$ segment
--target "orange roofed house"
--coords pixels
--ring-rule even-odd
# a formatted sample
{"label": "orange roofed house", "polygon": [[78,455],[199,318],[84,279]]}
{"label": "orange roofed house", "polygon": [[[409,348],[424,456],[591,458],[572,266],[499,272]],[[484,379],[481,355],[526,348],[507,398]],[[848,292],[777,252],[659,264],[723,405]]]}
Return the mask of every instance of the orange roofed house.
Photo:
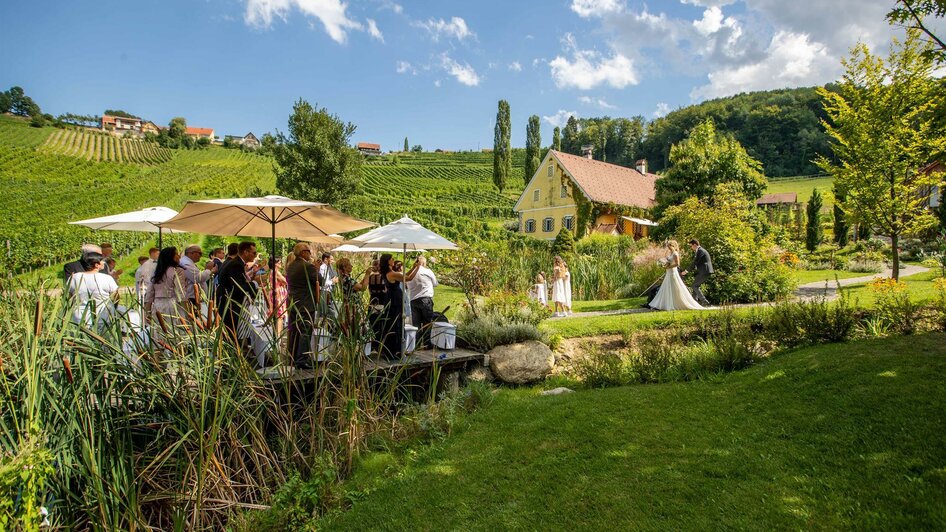
{"label": "orange roofed house", "polygon": [[[654,223],[645,218],[655,202],[655,183],[659,176],[647,172],[645,159],[637,161],[636,168],[629,168],[591,159],[590,148],[583,157],[550,150],[518,200],[514,208],[519,217],[519,232],[541,239],[552,240],[563,227],[580,236],[590,231],[611,234],[631,234],[636,239],[646,237]],[[579,228],[579,203],[586,214],[586,227]]]}
{"label": "orange roofed house", "polygon": [[142,126],[142,118],[132,118],[116,116],[104,115],[101,118],[101,129],[107,131],[140,133]]}
{"label": "orange roofed house", "polygon": [[195,139],[206,138],[213,141],[215,137],[213,128],[187,127],[185,133],[186,135]]}
{"label": "orange roofed house", "polygon": [[380,144],[373,143],[359,142],[356,147],[358,151],[367,156],[377,156],[381,155],[381,148]]}

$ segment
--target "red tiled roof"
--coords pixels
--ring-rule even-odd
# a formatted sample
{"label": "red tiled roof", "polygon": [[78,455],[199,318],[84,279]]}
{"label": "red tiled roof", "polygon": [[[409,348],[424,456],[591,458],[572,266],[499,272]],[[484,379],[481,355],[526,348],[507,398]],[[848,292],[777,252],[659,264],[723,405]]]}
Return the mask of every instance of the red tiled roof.
{"label": "red tiled roof", "polygon": [[214,131],[212,128],[188,127],[186,127],[186,135],[205,136],[213,136]]}
{"label": "red tiled roof", "polygon": [[552,154],[571,177],[588,199],[594,202],[646,208],[652,207],[655,202],[655,183],[659,176],[651,173],[644,174],[634,169],[552,150]]}
{"label": "red tiled roof", "polygon": [[357,145],[358,150],[359,149],[380,150],[381,147],[380,144],[370,143],[359,142]]}
{"label": "red tiled roof", "polygon": [[797,203],[797,193],[791,192],[787,192],[785,193],[777,193],[764,195],[756,201],[756,205],[790,204]]}

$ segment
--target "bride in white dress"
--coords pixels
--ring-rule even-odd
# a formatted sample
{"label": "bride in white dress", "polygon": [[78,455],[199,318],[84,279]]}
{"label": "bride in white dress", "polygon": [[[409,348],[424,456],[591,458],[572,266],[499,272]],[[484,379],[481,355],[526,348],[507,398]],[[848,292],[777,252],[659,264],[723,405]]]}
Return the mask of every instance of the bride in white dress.
{"label": "bride in white dress", "polygon": [[679,274],[680,259],[679,246],[675,240],[671,240],[666,243],[670,254],[659,262],[665,267],[666,271],[663,281],[655,297],[649,304],[651,308],[670,311],[675,310],[699,310],[704,308],[695,300]]}

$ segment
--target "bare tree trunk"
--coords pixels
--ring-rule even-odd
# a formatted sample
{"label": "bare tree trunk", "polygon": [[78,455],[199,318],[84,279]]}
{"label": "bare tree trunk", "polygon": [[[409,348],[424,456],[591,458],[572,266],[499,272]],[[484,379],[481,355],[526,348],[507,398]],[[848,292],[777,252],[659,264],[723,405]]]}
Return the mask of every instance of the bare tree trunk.
{"label": "bare tree trunk", "polygon": [[899,280],[899,267],[900,263],[899,250],[899,234],[895,233],[891,235],[892,255],[893,260],[892,267],[892,278],[895,280]]}

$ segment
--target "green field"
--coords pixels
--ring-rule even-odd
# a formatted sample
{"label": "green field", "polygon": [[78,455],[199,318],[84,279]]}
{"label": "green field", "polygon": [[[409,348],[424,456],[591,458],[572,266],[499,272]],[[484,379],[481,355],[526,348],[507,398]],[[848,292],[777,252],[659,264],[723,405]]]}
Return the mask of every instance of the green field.
{"label": "green field", "polygon": [[[112,241],[118,255],[127,257],[119,265],[133,267],[133,258],[153,241],[153,235],[139,233],[99,232],[67,225],[67,221],[107,215],[158,205],[180,209],[188,199],[242,197],[254,190],[276,191],[272,158],[214,146],[196,150],[169,150],[145,142],[72,129],[34,128],[21,119],[0,115],[0,183],[9,194],[0,213],[0,228],[3,272],[7,275],[29,271],[40,271],[44,277],[54,276],[59,264],[74,259],[78,247],[85,242]],[[514,218],[512,207],[523,187],[523,152],[515,149],[513,174],[503,195],[492,184],[492,154],[476,152],[403,154],[369,159],[364,166],[363,197],[356,200],[353,214],[384,224],[406,214],[451,239],[459,241],[490,239],[506,233],[502,222]]]}
{"label": "green field", "polygon": [[824,529],[929,530],[946,528],[946,383],[941,377],[946,368],[946,335],[932,334],[815,347],[779,355],[750,369],[693,383],[628,386],[544,398],[531,388],[501,390],[492,406],[473,415],[467,426],[443,442],[406,456],[381,452],[367,455],[348,485],[353,501],[351,509],[319,521],[318,530],[615,530]]}
{"label": "green field", "polygon": [[777,193],[794,192],[798,193],[798,202],[807,202],[811,195],[813,189],[817,188],[822,195],[824,206],[829,207],[833,205],[833,197],[829,194],[832,189],[833,178],[830,177],[804,178],[790,178],[770,179],[769,184],[766,190],[766,194]]}

